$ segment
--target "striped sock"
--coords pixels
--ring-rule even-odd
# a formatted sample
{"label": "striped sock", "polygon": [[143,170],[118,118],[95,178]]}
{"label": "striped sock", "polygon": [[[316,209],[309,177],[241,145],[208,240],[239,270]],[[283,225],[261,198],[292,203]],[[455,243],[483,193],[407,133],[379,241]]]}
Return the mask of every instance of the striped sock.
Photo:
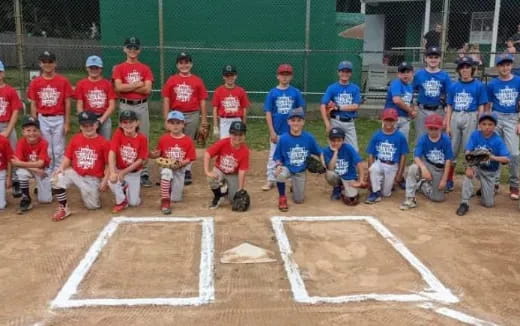
{"label": "striped sock", "polygon": [[169,199],[170,197],[170,190],[171,182],[168,180],[161,179],[160,183],[161,193],[161,199]]}
{"label": "striped sock", "polygon": [[62,188],[54,189],[53,187],[52,192],[59,203],[60,205],[65,206],[67,205],[67,199],[66,190]]}
{"label": "striped sock", "polygon": [[20,189],[22,193],[25,197],[30,197],[29,192],[29,180],[19,180]]}

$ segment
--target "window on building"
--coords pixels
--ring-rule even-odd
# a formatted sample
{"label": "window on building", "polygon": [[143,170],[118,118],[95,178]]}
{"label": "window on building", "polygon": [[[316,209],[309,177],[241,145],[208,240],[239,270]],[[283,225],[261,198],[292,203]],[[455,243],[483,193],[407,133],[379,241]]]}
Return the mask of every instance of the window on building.
{"label": "window on building", "polygon": [[490,12],[473,12],[472,15],[471,20],[470,43],[486,44],[490,44],[492,39],[492,35],[493,17],[494,16],[493,12],[489,11]]}

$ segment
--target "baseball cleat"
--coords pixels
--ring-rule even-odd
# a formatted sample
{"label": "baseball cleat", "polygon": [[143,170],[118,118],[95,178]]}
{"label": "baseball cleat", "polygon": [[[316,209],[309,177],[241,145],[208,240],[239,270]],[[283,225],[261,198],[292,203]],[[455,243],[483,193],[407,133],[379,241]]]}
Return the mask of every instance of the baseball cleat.
{"label": "baseball cleat", "polygon": [[148,188],[153,186],[152,182],[150,180],[148,175],[142,175],[141,178],[141,185],[144,187]]}
{"label": "baseball cleat", "polygon": [[452,180],[448,180],[446,184],[445,193],[452,192],[454,189],[454,181]]}
{"label": "baseball cleat", "polygon": [[26,212],[33,208],[32,207],[31,198],[24,196],[21,201],[20,204],[19,208],[17,211],[18,214],[22,214],[25,212]]}
{"label": "baseball cleat", "polygon": [[170,199],[162,199],[161,202],[161,212],[166,215],[171,214],[172,210],[171,209],[171,203]]}
{"label": "baseball cleat", "polygon": [[278,207],[280,211],[284,212],[288,211],[287,197],[285,196],[280,196],[279,198],[279,202]]}
{"label": "baseball cleat", "polygon": [[381,191],[376,191],[378,192],[371,192],[367,198],[365,202],[367,204],[374,204],[377,202],[381,201]]}
{"label": "baseball cleat", "polygon": [[185,174],[184,185],[191,185],[192,183],[192,175],[191,171],[187,171],[189,170],[185,171]]}
{"label": "baseball cleat", "polygon": [[519,189],[516,187],[510,187],[510,199],[515,200],[519,200],[520,196],[519,195]]}
{"label": "baseball cleat", "polygon": [[335,186],[333,189],[331,194],[330,197],[331,200],[340,200],[341,198],[342,189],[341,186]]}
{"label": "baseball cleat", "polygon": [[215,196],[209,206],[210,209],[216,209],[222,204],[225,199],[225,198],[226,197],[222,196],[217,197]]}
{"label": "baseball cleat", "polygon": [[119,204],[117,204],[113,207],[112,212],[113,213],[118,213],[122,211],[128,207],[128,202],[125,200]]}
{"label": "baseball cleat", "polygon": [[462,216],[466,214],[468,212],[469,208],[468,204],[464,203],[461,203],[459,207],[456,212],[456,213],[458,216]]}
{"label": "baseball cleat", "polygon": [[273,188],[274,188],[275,184],[275,183],[271,181],[267,181],[261,188],[262,191],[268,191]]}
{"label": "baseball cleat", "polygon": [[57,222],[63,220],[70,215],[71,215],[71,213],[67,205],[64,206],[60,205],[59,205],[57,210],[54,214],[52,218],[52,220]]}
{"label": "baseball cleat", "polygon": [[12,184],[12,194],[14,198],[18,198],[22,197],[22,191],[21,193],[20,183],[18,181],[14,181]]}
{"label": "baseball cleat", "polygon": [[414,208],[417,206],[415,198],[408,198],[401,204],[400,209],[402,210],[406,210]]}

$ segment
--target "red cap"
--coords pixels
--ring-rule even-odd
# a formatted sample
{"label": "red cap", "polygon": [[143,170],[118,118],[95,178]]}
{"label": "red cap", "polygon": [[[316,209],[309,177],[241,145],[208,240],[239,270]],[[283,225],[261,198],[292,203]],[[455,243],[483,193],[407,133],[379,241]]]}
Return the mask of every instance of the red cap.
{"label": "red cap", "polygon": [[381,115],[383,121],[384,120],[392,120],[397,121],[398,119],[398,114],[396,110],[392,108],[387,108],[385,109],[384,109]]}
{"label": "red cap", "polygon": [[443,125],[443,117],[438,114],[433,114],[426,117],[425,122],[425,127],[430,128],[436,128],[441,129]]}
{"label": "red cap", "polygon": [[293,67],[289,64],[282,64],[278,67],[277,72],[278,74],[283,73],[293,73]]}

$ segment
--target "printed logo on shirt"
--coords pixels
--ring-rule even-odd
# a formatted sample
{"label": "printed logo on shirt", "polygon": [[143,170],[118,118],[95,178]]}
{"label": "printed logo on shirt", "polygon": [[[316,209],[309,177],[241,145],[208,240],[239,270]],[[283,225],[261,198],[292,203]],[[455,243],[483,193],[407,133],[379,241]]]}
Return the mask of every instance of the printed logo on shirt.
{"label": "printed logo on shirt", "polygon": [[295,145],[297,146],[291,148],[288,153],[289,161],[290,165],[295,166],[302,166],[304,165],[308,155],[308,150],[298,145]]}
{"label": "printed logo on shirt", "polygon": [[456,94],[454,100],[454,106],[455,110],[460,111],[464,111],[468,110],[473,100],[473,99],[472,95],[464,90],[460,91],[462,92]]}
{"label": "printed logo on shirt", "polygon": [[441,82],[436,79],[432,78],[429,80],[425,81],[422,85],[424,89],[425,93],[426,96],[431,97],[436,97],[440,96],[441,86]]}
{"label": "printed logo on shirt", "polygon": [[510,106],[514,106],[516,105],[516,101],[518,97],[518,93],[519,92],[514,89],[507,86],[499,90],[499,92],[495,94],[495,95],[498,100],[500,105],[505,107]]}
{"label": "printed logo on shirt", "polygon": [[107,96],[103,90],[100,90],[96,88],[89,90],[87,94],[87,99],[89,103],[90,107],[99,109],[104,108],[107,98]]}
{"label": "printed logo on shirt", "polygon": [[445,162],[445,158],[444,154],[441,150],[437,149],[433,149],[426,154],[426,158],[431,162],[435,164],[444,164]]}
{"label": "printed logo on shirt", "polygon": [[2,97],[0,97],[0,116],[2,116],[6,115],[7,111],[7,108],[9,103]]}
{"label": "printed logo on shirt", "polygon": [[352,94],[348,93],[339,93],[334,99],[337,105],[341,106],[342,105],[351,105],[353,102],[353,98]]}
{"label": "printed logo on shirt", "polygon": [[134,70],[126,75],[126,80],[128,84],[136,83],[142,80],[142,78],[139,72],[135,70]]}
{"label": "printed logo on shirt", "polygon": [[191,86],[183,82],[182,84],[178,84],[178,85],[174,87],[174,91],[176,94],[176,98],[181,102],[189,102],[193,93],[193,90]]}
{"label": "printed logo on shirt", "polygon": [[335,172],[340,176],[341,176],[347,173],[349,166],[349,160],[339,159],[336,161]]}
{"label": "printed logo on shirt", "polygon": [[137,158],[137,152],[132,146],[126,145],[121,145],[120,148],[120,154],[122,159],[126,164],[130,165],[134,163]]}
{"label": "printed logo on shirt", "polygon": [[377,145],[376,148],[377,153],[377,157],[379,160],[388,161],[393,161],[394,154],[398,151],[397,150],[393,144],[385,140]]}
{"label": "printed logo on shirt", "polygon": [[185,152],[181,147],[176,144],[175,146],[171,147],[170,147],[165,151],[166,157],[175,160],[183,160],[185,156],[186,153]]}
{"label": "printed logo on shirt", "polygon": [[82,169],[89,169],[93,168],[98,158],[98,155],[94,150],[87,146],[88,147],[82,147],[75,151],[75,155],[77,159],[77,166]]}
{"label": "printed logo on shirt", "polygon": [[41,103],[42,106],[47,106],[49,107],[57,105],[60,94],[60,93],[57,89],[52,87],[49,85],[40,90],[38,93]]}
{"label": "printed logo on shirt", "polygon": [[233,155],[227,154],[229,155],[223,155],[220,159],[220,166],[221,170],[225,173],[233,173],[238,165],[238,161]]}
{"label": "printed logo on shirt", "polygon": [[409,105],[411,104],[413,98],[413,94],[409,92],[405,92],[402,96],[401,99],[402,97],[403,102],[404,102]]}
{"label": "printed logo on shirt", "polygon": [[289,112],[292,108],[294,102],[292,98],[288,96],[282,95],[277,98],[275,103],[277,108],[277,112],[280,114],[288,114]]}
{"label": "printed logo on shirt", "polygon": [[36,152],[34,151],[32,151],[28,156],[28,161],[31,162],[36,162],[38,160],[38,156]]}
{"label": "printed logo on shirt", "polygon": [[231,95],[230,95],[226,97],[221,101],[222,106],[224,107],[224,111],[227,113],[234,113],[238,112],[240,104],[238,99],[235,97]]}

